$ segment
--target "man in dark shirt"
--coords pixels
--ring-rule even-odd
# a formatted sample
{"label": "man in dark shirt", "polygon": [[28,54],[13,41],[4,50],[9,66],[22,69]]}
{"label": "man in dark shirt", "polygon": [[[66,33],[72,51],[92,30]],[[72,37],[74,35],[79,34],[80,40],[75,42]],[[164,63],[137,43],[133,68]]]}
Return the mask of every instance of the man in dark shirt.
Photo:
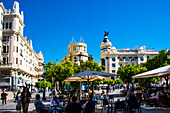
{"label": "man in dark shirt", "polygon": [[30,93],[28,88],[24,87],[23,92],[21,94],[21,99],[23,111],[23,113],[27,113],[28,112],[28,108],[30,101],[31,97],[31,93]]}
{"label": "man in dark shirt", "polygon": [[93,96],[91,95],[88,96],[88,101],[84,109],[85,111],[85,113],[92,113],[94,111],[95,107],[95,102],[91,99],[93,99]]}
{"label": "man in dark shirt", "polygon": [[126,99],[127,97],[126,101],[127,105],[126,109],[127,107],[128,112],[132,113],[133,112],[132,109],[134,108],[138,108],[139,107],[139,103],[136,96],[130,92],[127,92]]}
{"label": "man in dark shirt", "polygon": [[4,92],[6,91],[4,89],[3,92],[1,95],[2,103],[2,107],[4,105],[4,101],[6,105],[6,98],[8,94]]}
{"label": "man in dark shirt", "polygon": [[72,102],[67,105],[66,109],[66,113],[81,113],[82,107],[83,106],[79,103],[76,103],[77,97],[73,96],[72,98]]}

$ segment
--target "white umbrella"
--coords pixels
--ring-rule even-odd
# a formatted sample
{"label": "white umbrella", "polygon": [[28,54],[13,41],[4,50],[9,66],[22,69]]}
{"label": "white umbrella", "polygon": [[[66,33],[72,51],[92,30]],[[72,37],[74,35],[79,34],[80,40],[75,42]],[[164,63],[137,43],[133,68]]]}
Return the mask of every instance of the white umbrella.
{"label": "white umbrella", "polygon": [[73,76],[67,78],[63,81],[78,81],[82,82],[83,81],[87,81],[88,87],[88,91],[89,89],[89,81],[93,81],[103,79],[108,79],[108,77],[114,76],[119,74],[115,74],[102,72],[96,71],[86,70],[84,71],[79,73]]}
{"label": "white umbrella", "polygon": [[101,79],[107,79],[109,77],[114,76],[119,74],[115,74],[102,72],[96,71],[86,70],[84,71],[79,73],[73,76],[67,78],[63,81],[93,81]]}
{"label": "white umbrella", "polygon": [[169,65],[167,66],[166,66],[159,68],[146,72],[133,76],[133,78],[145,78],[154,77],[163,76],[170,75],[170,65]]}

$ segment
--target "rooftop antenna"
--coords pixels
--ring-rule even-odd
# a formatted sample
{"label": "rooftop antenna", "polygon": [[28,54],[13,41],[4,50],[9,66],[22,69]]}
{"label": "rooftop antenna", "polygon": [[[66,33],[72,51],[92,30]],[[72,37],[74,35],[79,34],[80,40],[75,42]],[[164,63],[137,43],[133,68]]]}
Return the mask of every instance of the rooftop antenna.
{"label": "rooftop antenna", "polygon": [[84,38],[83,40],[82,36],[80,36],[80,43],[81,41],[84,42]]}
{"label": "rooftop antenna", "polygon": [[72,41],[71,39],[70,43],[76,43],[76,42],[73,37],[72,35]]}
{"label": "rooftop antenna", "polygon": [[137,50],[138,48],[137,44],[136,46],[135,44],[134,50]]}

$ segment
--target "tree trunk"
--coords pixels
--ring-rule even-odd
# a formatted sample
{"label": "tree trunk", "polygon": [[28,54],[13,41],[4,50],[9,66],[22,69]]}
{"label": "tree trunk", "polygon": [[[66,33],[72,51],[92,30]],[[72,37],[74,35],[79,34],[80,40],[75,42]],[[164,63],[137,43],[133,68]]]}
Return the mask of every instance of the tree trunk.
{"label": "tree trunk", "polygon": [[129,82],[127,82],[127,92],[129,88]]}
{"label": "tree trunk", "polygon": [[59,89],[61,92],[62,94],[62,81],[59,81]]}

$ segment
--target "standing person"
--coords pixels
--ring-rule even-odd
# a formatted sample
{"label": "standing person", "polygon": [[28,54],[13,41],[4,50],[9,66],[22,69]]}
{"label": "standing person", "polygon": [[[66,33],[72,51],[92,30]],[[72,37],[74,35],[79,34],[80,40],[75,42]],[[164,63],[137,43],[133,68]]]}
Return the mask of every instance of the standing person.
{"label": "standing person", "polygon": [[69,93],[69,98],[67,99],[69,99],[68,103],[72,102],[71,101],[72,96],[73,98],[73,94],[70,90]]}
{"label": "standing person", "polygon": [[9,94],[5,93],[5,90],[3,90],[3,93],[1,94],[2,104],[3,107],[5,101],[5,106],[7,103],[6,104],[7,95]]}
{"label": "standing person", "polygon": [[107,85],[106,90],[108,96],[109,91],[110,87],[109,89],[109,85]]}
{"label": "standing person", "polygon": [[[17,93],[16,98],[17,104],[22,104],[20,103],[21,101],[21,89],[19,89]],[[20,111],[21,113],[21,108]]]}
{"label": "standing person", "polygon": [[30,93],[28,88],[24,87],[23,92],[21,94],[21,99],[23,111],[23,113],[27,113],[28,112],[28,108],[30,101],[31,97],[31,93]]}

